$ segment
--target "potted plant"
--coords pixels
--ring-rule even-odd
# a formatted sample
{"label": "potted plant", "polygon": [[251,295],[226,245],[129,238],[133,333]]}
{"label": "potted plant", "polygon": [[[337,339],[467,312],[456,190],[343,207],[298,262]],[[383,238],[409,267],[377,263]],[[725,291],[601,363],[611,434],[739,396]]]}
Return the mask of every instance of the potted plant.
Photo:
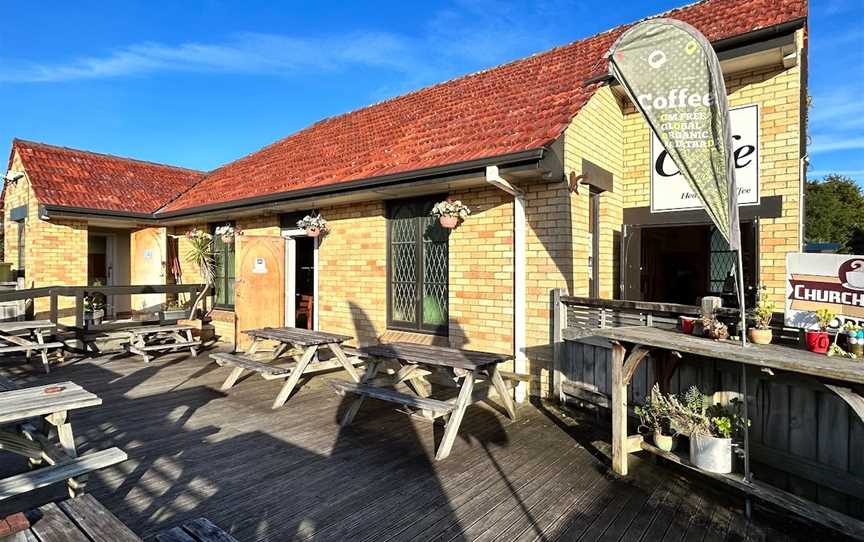
{"label": "potted plant", "polygon": [[438,218],[441,226],[447,229],[454,229],[471,214],[468,206],[464,204],[459,200],[454,201],[446,200],[435,204],[430,214]]}
{"label": "potted plant", "polygon": [[223,243],[227,244],[231,244],[234,242],[235,236],[238,233],[233,226],[229,224],[226,224],[221,226],[216,227],[215,231],[215,235],[220,237]]}
{"label": "potted plant", "polygon": [[189,318],[189,310],[178,300],[171,300],[166,303],[162,312],[162,320],[171,321],[175,321]]}
{"label": "potted plant", "polygon": [[215,283],[215,268],[216,262],[212,244],[213,236],[207,232],[199,228],[192,228],[186,232],[185,237],[188,240],[189,248],[185,256],[186,261],[191,263],[197,267],[205,286],[195,299],[188,314],[195,314],[199,306]]}
{"label": "potted plant", "polygon": [[640,430],[651,432],[654,444],[660,449],[667,452],[673,452],[676,446],[676,434],[671,428],[671,406],[668,398],[660,392],[659,384],[655,384],[646,401],[643,405],[634,407],[635,412],[641,421]]}
{"label": "potted plant", "polygon": [[756,306],[752,309],[750,314],[753,321],[753,327],[748,329],[748,338],[752,343],[759,344],[770,344],[773,338],[773,334],[770,325],[776,306],[769,296],[765,285],[759,287],[759,292]]}
{"label": "potted plant", "polygon": [[833,320],[837,316],[828,309],[820,309],[814,313],[817,321],[818,330],[807,330],[805,333],[805,340],[808,351],[817,353],[827,353],[831,343],[829,335],[827,330]]}
{"label": "potted plant", "polygon": [[101,294],[94,294],[84,297],[84,313],[85,327],[98,326],[102,324],[105,312],[104,310],[105,304],[102,298]]}
{"label": "potted plant", "polygon": [[712,405],[699,389],[693,386],[680,398],[670,397],[670,416],[672,423],[680,432],[688,434],[690,438],[690,462],[698,468],[710,472],[725,474],[732,472],[732,460],[733,438],[750,423],[737,414],[741,402],[734,398],[727,408],[719,404]]}
{"label": "potted plant", "polygon": [[304,229],[308,237],[318,237],[322,232],[326,232],[328,229],[327,221],[319,214],[305,216],[297,222],[297,227]]}

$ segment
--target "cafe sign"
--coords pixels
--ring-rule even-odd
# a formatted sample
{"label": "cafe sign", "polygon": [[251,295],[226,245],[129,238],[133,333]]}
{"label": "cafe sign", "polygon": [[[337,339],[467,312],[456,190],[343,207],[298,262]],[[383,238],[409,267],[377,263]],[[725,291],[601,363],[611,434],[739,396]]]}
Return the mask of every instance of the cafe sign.
{"label": "cafe sign", "polygon": [[864,255],[812,254],[792,253],[787,255],[787,274],[785,322],[788,326],[810,328],[816,324],[815,311],[825,308],[836,314],[837,318],[831,325],[838,327],[848,321],[864,325]]}
{"label": "cafe sign", "polygon": [[[730,109],[729,113],[732,138],[732,156],[734,163],[739,205],[753,205],[759,203],[759,115],[758,106],[754,104]],[[693,190],[657,137],[652,130],[651,135],[651,212],[683,211],[702,208],[702,204]]]}

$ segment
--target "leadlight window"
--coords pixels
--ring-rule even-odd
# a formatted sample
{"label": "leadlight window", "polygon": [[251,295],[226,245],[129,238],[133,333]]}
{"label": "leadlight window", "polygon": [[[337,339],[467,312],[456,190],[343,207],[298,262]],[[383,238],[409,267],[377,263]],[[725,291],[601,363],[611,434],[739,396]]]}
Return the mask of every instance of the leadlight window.
{"label": "leadlight window", "polygon": [[211,234],[214,234],[213,241],[213,247],[215,263],[214,290],[214,307],[218,308],[233,309],[235,301],[234,290],[235,292],[235,246],[234,242],[227,243],[222,240],[221,236],[215,234],[215,228],[225,224],[211,225]]}
{"label": "leadlight window", "polygon": [[437,219],[430,215],[431,209],[440,198],[404,200],[391,203],[388,208],[388,327],[395,329],[426,332],[446,335],[448,327],[448,293],[449,289],[448,266],[448,245],[449,231],[441,227]]}

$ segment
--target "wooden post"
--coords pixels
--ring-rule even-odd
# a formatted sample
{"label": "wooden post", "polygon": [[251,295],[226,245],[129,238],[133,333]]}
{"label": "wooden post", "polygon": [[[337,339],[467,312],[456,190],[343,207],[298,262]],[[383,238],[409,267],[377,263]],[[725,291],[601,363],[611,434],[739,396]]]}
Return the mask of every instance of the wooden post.
{"label": "wooden post", "polygon": [[626,354],[626,348],[620,343],[613,340],[612,345],[611,365],[612,377],[611,387],[612,403],[611,407],[612,415],[612,467],[614,472],[625,477],[628,473],[627,432],[627,384],[624,377],[624,362]]}
{"label": "wooden post", "polygon": [[78,290],[75,294],[75,327],[79,329],[83,327],[84,321],[84,302],[85,292],[82,290]]}
{"label": "wooden post", "polygon": [[562,388],[563,374],[562,369],[566,352],[565,345],[563,341],[563,330],[567,324],[566,320],[567,318],[566,307],[561,300],[563,289],[557,288],[551,291],[552,315],[553,369],[553,390],[554,398],[563,403],[564,399]]}
{"label": "wooden post", "polygon": [[59,315],[58,302],[58,297],[57,293],[52,290],[50,293],[50,313],[49,318],[52,323],[58,324]]}

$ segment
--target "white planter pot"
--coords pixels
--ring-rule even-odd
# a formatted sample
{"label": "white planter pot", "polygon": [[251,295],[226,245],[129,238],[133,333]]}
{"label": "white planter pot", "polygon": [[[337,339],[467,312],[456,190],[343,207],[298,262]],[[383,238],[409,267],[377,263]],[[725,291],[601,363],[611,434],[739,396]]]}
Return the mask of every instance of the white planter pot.
{"label": "white planter pot", "polygon": [[732,472],[732,438],[718,438],[702,435],[695,435],[690,437],[690,460],[693,465],[702,470],[715,473],[726,474]]}

